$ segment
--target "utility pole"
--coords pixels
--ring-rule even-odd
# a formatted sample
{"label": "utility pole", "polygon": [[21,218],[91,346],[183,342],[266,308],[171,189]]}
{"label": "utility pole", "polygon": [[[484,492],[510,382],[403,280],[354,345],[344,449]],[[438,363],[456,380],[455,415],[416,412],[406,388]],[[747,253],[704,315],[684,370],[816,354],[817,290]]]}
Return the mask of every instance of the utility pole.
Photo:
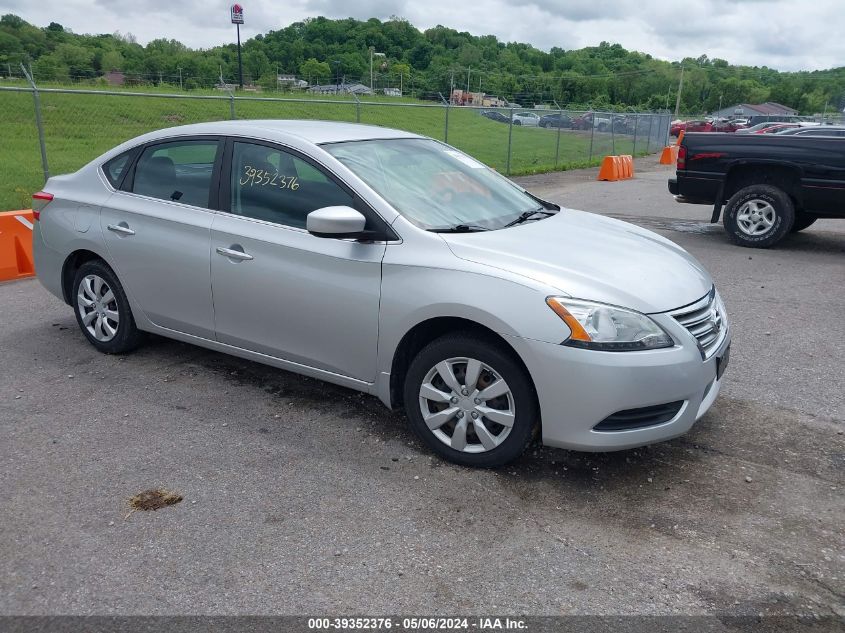
{"label": "utility pole", "polygon": [[385,54],[380,52],[375,52],[374,46],[369,46],[370,58],[370,89],[372,94],[374,94],[374,76],[373,63],[374,57],[385,57]]}
{"label": "utility pole", "polygon": [[369,47],[370,59],[370,88],[372,94],[374,87],[373,61],[374,49],[373,45]]}
{"label": "utility pole", "polygon": [[179,81],[180,91],[184,90],[183,89],[182,71],[181,66],[178,67],[179,77]]}
{"label": "utility pole", "polygon": [[451,103],[453,99],[454,89],[454,69],[450,70],[450,93],[449,102]]}
{"label": "utility pole", "polygon": [[675,115],[676,120],[680,114],[679,113],[683,83],[684,69],[683,64],[681,67],[681,71],[678,90],[676,98]]}
{"label": "utility pole", "polygon": [[470,75],[471,69],[469,66],[467,69],[467,93],[471,92],[470,91]]}
{"label": "utility pole", "polygon": [[403,96],[403,74],[404,73],[400,72],[400,96]]}

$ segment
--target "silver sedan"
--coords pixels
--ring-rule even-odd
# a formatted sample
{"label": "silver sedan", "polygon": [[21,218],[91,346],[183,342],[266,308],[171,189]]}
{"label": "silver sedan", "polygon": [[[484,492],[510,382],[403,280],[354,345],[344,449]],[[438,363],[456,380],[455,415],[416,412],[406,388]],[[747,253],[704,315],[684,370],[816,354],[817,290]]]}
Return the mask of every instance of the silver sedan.
{"label": "silver sedan", "polygon": [[724,307],[708,273],[684,250],[660,236],[624,222],[559,207],[538,198],[453,147],[414,134],[371,126],[309,121],[234,121],[192,125],[158,131],[126,142],[72,174],[52,177],[34,198],[36,272],[46,288],[72,306],[82,333],[102,353],[128,353],[148,331],[377,395],[390,408],[404,408],[411,426],[432,449],[449,460],[468,465],[496,467],[520,456],[537,431],[546,445],[592,451],[625,449],[684,434],[710,407],[719,391],[729,354],[730,335]]}

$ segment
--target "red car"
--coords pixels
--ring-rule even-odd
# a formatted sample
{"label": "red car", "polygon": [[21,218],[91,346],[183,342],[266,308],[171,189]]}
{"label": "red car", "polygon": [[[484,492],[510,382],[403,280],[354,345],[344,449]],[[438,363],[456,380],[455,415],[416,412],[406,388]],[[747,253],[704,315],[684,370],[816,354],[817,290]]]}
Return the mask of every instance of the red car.
{"label": "red car", "polygon": [[694,120],[690,121],[673,123],[670,127],[670,136],[674,136],[677,137],[681,131],[688,132],[710,132],[712,127],[711,123],[705,120]]}
{"label": "red car", "polygon": [[797,123],[783,123],[781,124],[773,125],[752,133],[755,134],[775,134],[780,132],[784,130],[800,127]]}

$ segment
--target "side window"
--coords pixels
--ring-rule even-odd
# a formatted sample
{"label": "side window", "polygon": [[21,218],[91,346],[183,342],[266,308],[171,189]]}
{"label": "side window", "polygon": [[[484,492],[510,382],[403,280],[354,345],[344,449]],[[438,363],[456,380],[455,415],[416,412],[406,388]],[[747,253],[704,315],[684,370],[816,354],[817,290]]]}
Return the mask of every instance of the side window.
{"label": "side window", "polygon": [[131,161],[132,149],[113,158],[104,164],[102,168],[107,179],[112,186],[117,188],[126,169],[129,165]]}
{"label": "side window", "polygon": [[132,191],[138,194],[166,200],[171,200],[208,209],[214,162],[218,151],[219,141],[197,141],[178,141],[159,144],[147,147],[140,157],[136,166]]}
{"label": "side window", "polygon": [[305,228],[307,214],[322,207],[343,205],[354,206],[354,198],[314,166],[285,151],[267,146],[243,142],[235,142],[233,148],[231,182],[231,213],[293,227]]}

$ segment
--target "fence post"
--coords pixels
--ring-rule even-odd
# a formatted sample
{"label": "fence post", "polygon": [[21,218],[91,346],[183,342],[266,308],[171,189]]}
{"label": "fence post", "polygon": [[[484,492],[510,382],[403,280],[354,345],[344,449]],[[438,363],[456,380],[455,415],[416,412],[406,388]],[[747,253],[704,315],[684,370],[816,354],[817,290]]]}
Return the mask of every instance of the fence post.
{"label": "fence post", "polygon": [[615,144],[615,125],[616,115],[612,113],[610,115],[611,128],[612,148],[612,155],[616,155]]}
{"label": "fence post", "polygon": [[590,144],[589,155],[589,162],[593,161],[592,160],[593,151],[594,137],[596,122],[595,123],[596,114],[597,113],[593,112],[590,122],[591,128]]}
{"label": "fence post", "polygon": [[445,107],[444,142],[448,143],[449,114],[450,102],[446,100],[439,91],[439,95]]}
{"label": "fence post", "polygon": [[360,123],[361,121],[360,102],[360,100],[355,92],[352,92],[353,98],[355,99],[356,115],[356,123]]}
{"label": "fence post", "polygon": [[557,106],[559,110],[559,115],[557,125],[557,133],[555,155],[554,166],[555,171],[558,165],[559,157],[559,151],[561,131],[561,124],[562,120],[563,112],[559,105],[555,100],[554,102]]}
{"label": "fence post", "polygon": [[638,113],[636,113],[634,120],[634,133],[632,153],[633,156],[636,157],[637,136],[638,132]]}
{"label": "fence post", "polygon": [[220,82],[221,86],[225,88],[229,95],[230,99],[230,117],[233,121],[236,119],[235,104],[235,99],[234,95],[225,82],[221,71],[219,77]]}
{"label": "fence post", "polygon": [[647,153],[650,153],[650,147],[652,136],[652,131],[654,116],[653,114],[649,114],[649,128],[647,140]]}
{"label": "fence post", "polygon": [[510,112],[509,124],[508,141],[507,156],[506,165],[506,175],[510,177],[511,169],[512,138],[513,124],[514,109],[511,105]]}
{"label": "fence post", "polygon": [[39,141],[42,165],[45,181],[49,179],[50,175],[48,164],[45,141],[45,137],[43,123],[41,113],[41,109],[39,92],[30,72],[29,73],[22,63],[21,68],[32,89],[36,123]]}

